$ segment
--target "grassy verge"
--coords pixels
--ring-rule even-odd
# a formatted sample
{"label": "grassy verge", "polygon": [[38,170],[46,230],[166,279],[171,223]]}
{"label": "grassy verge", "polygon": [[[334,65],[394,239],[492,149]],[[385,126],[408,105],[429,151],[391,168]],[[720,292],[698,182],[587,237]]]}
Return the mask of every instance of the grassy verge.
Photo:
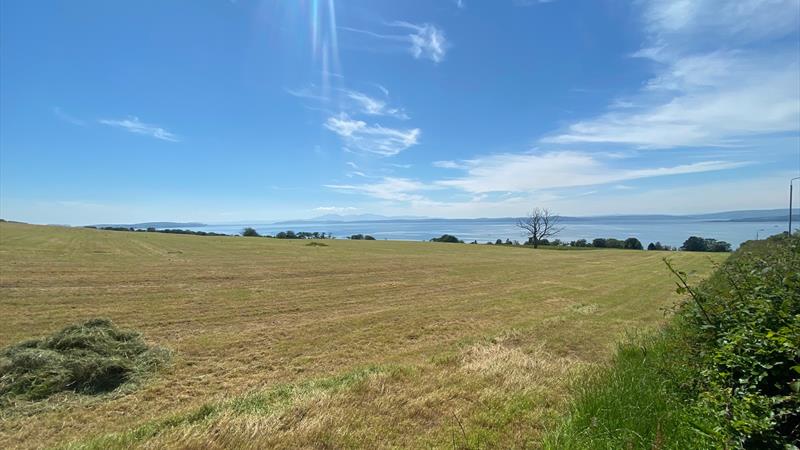
{"label": "grassy verge", "polygon": [[679,307],[672,324],[659,332],[620,344],[612,363],[576,383],[576,398],[567,419],[544,439],[544,447],[552,449],[672,448],[679,449],[730,448],[796,448],[800,442],[800,281],[800,236],[752,243],[744,246],[707,281],[697,287],[689,286],[682,272],[674,272],[679,281],[679,292],[689,294],[688,300]]}
{"label": "grassy verge", "polygon": [[686,398],[682,388],[692,371],[676,359],[673,340],[668,331],[634,338],[619,345],[612,363],[576,382],[574,389],[576,399],[572,405],[568,419],[544,439],[544,449],[592,449],[647,448],[668,449],[714,448],[719,440],[702,430],[707,428],[708,419],[685,409]]}

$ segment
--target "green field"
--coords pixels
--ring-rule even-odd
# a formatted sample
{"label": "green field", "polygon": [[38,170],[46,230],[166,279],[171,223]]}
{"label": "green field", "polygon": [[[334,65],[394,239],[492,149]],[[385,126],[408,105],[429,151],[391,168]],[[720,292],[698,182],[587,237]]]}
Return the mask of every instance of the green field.
{"label": "green field", "polygon": [[173,363],[133,393],[87,396],[60,394],[40,403],[22,402],[0,411],[0,447],[43,447],[80,443],[100,448],[132,446],[197,448],[250,447],[536,447],[540,436],[557,422],[568,405],[570,379],[593,365],[607,361],[621,335],[662,323],[667,308],[679,298],[662,258],[667,255],[696,281],[706,276],[725,255],[611,250],[566,251],[473,245],[372,241],[326,241],[327,247],[308,246],[306,241],[102,231],[1,223],[0,234],[0,348],[55,331],[67,325],[95,317],[108,317],[122,327],[140,330],[149,342],[173,350]]}

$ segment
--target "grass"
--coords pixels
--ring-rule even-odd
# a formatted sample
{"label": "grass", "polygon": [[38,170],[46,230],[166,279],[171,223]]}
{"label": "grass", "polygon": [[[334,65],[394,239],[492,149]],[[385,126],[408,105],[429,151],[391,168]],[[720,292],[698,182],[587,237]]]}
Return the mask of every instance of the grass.
{"label": "grass", "polygon": [[18,399],[40,400],[63,391],[72,391],[87,394],[98,394],[112,391],[141,380],[167,362],[170,353],[163,349],[149,347],[138,333],[128,330],[121,330],[108,319],[93,319],[83,323],[68,326],[53,335],[38,339],[28,340],[0,351],[0,405],[10,406]]}
{"label": "grass", "polygon": [[[324,248],[309,247],[307,241],[116,232],[1,223],[0,236],[0,348],[94,317],[108,317],[121,327],[139,330],[149,341],[173,349],[173,364],[135,391],[98,400],[72,393],[57,394],[41,402],[35,412],[12,408],[0,412],[0,447],[27,448],[112,442],[104,447],[126,447],[125,438],[140,446],[229,447],[248,441],[262,446],[481,447],[534,447],[567,407],[569,380],[591,367],[611,359],[615,343],[626,331],[654,326],[664,321],[663,309],[678,300],[660,252],[613,250],[564,252],[481,245],[441,245],[436,243],[333,240]],[[707,276],[724,255],[677,253],[672,261],[697,279]],[[263,397],[267,409],[235,407]]]}
{"label": "grass", "polygon": [[573,387],[575,399],[570,408],[568,419],[544,438],[544,448],[566,450],[605,449],[685,449],[716,448],[717,441],[704,431],[703,418],[688,412],[679,387],[690,373],[679,366],[686,361],[676,361],[673,346],[677,342],[660,332],[628,339],[619,345],[612,363],[593,372],[578,380]]}

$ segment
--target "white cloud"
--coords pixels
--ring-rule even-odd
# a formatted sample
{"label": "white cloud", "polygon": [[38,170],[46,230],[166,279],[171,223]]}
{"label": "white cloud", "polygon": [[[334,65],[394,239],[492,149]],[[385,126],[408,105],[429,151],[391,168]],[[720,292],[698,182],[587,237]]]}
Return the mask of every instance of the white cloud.
{"label": "white cloud", "polygon": [[426,199],[419,192],[435,188],[418,181],[403,178],[385,177],[380,182],[357,185],[341,185],[337,184],[325,185],[325,187],[339,191],[364,194],[377,199],[400,202],[417,201],[422,201]]}
{"label": "white cloud", "polygon": [[99,123],[110,126],[123,129],[129,132],[148,136],[165,141],[178,142],[179,140],[177,136],[161,127],[141,122],[136,116],[131,116],[126,119],[116,120],[118,119],[103,119],[99,120]]}
{"label": "white cloud", "polygon": [[647,43],[633,56],[653,60],[658,70],[636,96],[614,100],[605,114],[571,124],[563,132],[544,138],[545,143],[616,143],[648,148],[670,148],[686,146],[720,146],[739,145],[756,136],[800,130],[800,59],[795,42],[787,44],[779,39],[798,32],[800,0],[744,0],[733,2],[670,0],[653,0],[643,2]]}
{"label": "white cloud", "polygon": [[427,59],[437,63],[441,62],[445,57],[450,44],[446,38],[443,30],[432,24],[428,23],[416,24],[403,21],[396,21],[385,24],[386,26],[394,28],[399,28],[407,30],[408,34],[384,34],[362,29],[347,27],[341,27],[342,30],[348,31],[365,35],[376,39],[398,43],[402,43],[407,45],[407,49],[415,59]]}
{"label": "white cloud", "polygon": [[636,179],[722,170],[736,168],[748,164],[747,162],[709,161],[666,167],[653,168],[621,169],[611,167],[601,160],[589,154],[576,152],[551,152],[542,154],[500,154],[464,161],[466,175],[460,178],[437,181],[437,185],[455,188],[471,193],[510,192],[530,192],[547,189],[599,185]]}
{"label": "white cloud", "polygon": [[426,23],[419,25],[401,21],[398,21],[391,24],[394,26],[405,28],[413,31],[408,36],[411,46],[410,50],[413,56],[418,59],[422,58],[429,59],[437,63],[442,61],[446,54],[449,45],[442,30],[431,24]]}
{"label": "white cloud", "polygon": [[450,160],[445,160],[443,161],[435,161],[431,164],[435,167],[447,169],[460,169],[465,167],[464,165]]}
{"label": "white cloud", "polygon": [[380,125],[368,125],[365,121],[351,119],[345,112],[335,116],[329,117],[323,126],[341,136],[347,148],[385,156],[393,156],[417,144],[421,132],[418,128],[410,129],[399,129],[384,127]]}
{"label": "white cloud", "polygon": [[403,109],[390,107],[388,106],[386,101],[372,97],[364,93],[357,91],[346,89],[342,91],[346,96],[350,100],[355,104],[355,110],[360,113],[368,115],[381,116],[388,116],[403,120],[410,119]]}

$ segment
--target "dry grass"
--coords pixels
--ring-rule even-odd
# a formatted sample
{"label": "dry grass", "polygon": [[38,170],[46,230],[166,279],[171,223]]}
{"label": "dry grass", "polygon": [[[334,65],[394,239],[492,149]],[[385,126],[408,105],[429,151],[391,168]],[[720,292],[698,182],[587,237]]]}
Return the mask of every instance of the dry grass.
{"label": "dry grass", "polygon": [[[328,247],[308,247],[308,242],[95,231],[2,223],[0,231],[0,347],[39,336],[91,317],[109,317],[122,327],[140,330],[151,342],[174,350],[173,365],[136,392],[94,399],[73,395],[58,395],[31,409],[15,408],[0,412],[0,447],[38,447],[77,442],[98,448],[138,446],[147,448],[268,447],[441,447],[534,446],[542,431],[563,410],[569,374],[609,357],[613,342],[627,330],[653,325],[663,319],[663,308],[676,298],[659,252],[604,250],[569,252],[485,246],[369,241],[328,241]],[[700,278],[711,271],[708,255],[675,254],[675,263]]]}

